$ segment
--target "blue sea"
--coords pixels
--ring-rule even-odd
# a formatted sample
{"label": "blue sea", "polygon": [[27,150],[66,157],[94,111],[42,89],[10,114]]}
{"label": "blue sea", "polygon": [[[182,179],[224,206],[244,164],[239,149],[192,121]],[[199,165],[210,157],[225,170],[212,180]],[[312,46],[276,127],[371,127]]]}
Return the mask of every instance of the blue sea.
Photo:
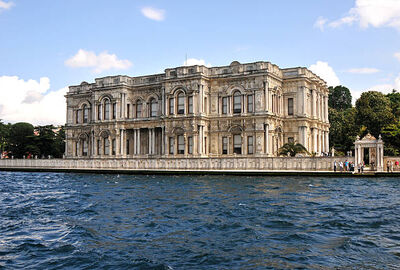
{"label": "blue sea", "polygon": [[224,176],[161,176],[0,172],[0,269],[400,269],[400,179],[393,178],[254,177]]}

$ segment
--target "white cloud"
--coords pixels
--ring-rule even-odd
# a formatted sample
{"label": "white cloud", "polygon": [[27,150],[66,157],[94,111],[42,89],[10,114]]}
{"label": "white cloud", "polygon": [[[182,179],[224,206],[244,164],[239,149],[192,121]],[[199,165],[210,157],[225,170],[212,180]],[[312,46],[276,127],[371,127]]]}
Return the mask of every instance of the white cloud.
{"label": "white cloud", "polygon": [[152,20],[161,21],[163,21],[165,18],[165,10],[153,8],[154,7],[145,7],[141,9],[142,14],[146,17]]}
{"label": "white cloud", "polygon": [[355,22],[359,23],[360,27],[365,28],[369,27],[370,25],[374,27],[393,27],[400,30],[400,0],[356,0],[354,7],[349,10],[345,16],[339,19],[329,23],[329,26],[334,28],[338,27],[342,25],[350,25]]}
{"label": "white cloud", "polygon": [[340,85],[340,81],[333,69],[327,62],[319,61],[317,61],[317,63],[310,66],[309,69],[324,80],[325,80],[328,86],[335,86]]}
{"label": "white cloud", "polygon": [[319,17],[315,23],[314,24],[314,28],[317,28],[321,30],[322,32],[324,29],[324,27],[327,21],[327,19],[322,17]]}
{"label": "white cloud", "polygon": [[28,122],[35,125],[56,124],[54,125],[65,124],[65,119],[66,115],[65,111],[66,103],[64,95],[66,94],[68,89],[67,87],[54,91],[49,91],[50,87],[50,80],[46,77],[40,78],[40,81],[32,80],[26,80],[21,79],[17,76],[0,76],[0,118],[5,122]]}
{"label": "white cloud", "polygon": [[115,54],[108,54],[107,51],[102,52],[98,55],[91,51],[88,51],[81,49],[73,56],[65,61],[65,65],[71,67],[93,67],[95,73],[100,73],[106,70],[113,69],[125,69],[129,68],[132,64],[129,60],[119,60]]}
{"label": "white cloud", "polygon": [[397,58],[398,61],[400,61],[400,52],[398,52],[394,54],[394,57]]}
{"label": "white cloud", "polygon": [[361,74],[371,74],[379,72],[381,70],[374,68],[354,68],[347,70],[348,73]]}
{"label": "white cloud", "polygon": [[185,66],[202,65],[207,67],[211,67],[211,64],[210,63],[206,64],[205,60],[202,59],[190,58],[185,61],[184,61],[183,65]]}
{"label": "white cloud", "polygon": [[9,9],[13,6],[14,6],[14,3],[12,2],[7,2],[0,0],[0,11],[4,9],[4,10],[8,10]]}

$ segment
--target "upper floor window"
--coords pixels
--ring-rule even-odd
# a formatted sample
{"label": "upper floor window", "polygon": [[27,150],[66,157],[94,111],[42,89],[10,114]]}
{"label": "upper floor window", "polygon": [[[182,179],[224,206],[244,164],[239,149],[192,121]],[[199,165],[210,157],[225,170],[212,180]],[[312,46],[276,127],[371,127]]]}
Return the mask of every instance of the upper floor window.
{"label": "upper floor window", "polygon": [[86,105],[84,105],[83,108],[83,123],[88,123],[89,119],[89,107]]}
{"label": "upper floor window", "polygon": [[248,95],[247,98],[247,112],[253,112],[253,95]]}
{"label": "upper floor window", "polygon": [[180,114],[184,114],[184,105],[185,107],[184,101],[185,97],[184,99],[184,95],[182,92],[178,94],[177,99],[177,113]]}
{"label": "upper floor window", "polygon": [[169,115],[173,115],[174,113],[174,98],[170,98],[169,101]]}
{"label": "upper floor window", "polygon": [[76,112],[76,116],[75,123],[78,123],[76,124],[80,123],[81,115],[81,110],[77,110]]}
{"label": "upper floor window", "polygon": [[222,100],[222,114],[227,114],[228,110],[228,97],[223,97]]}
{"label": "upper floor window", "polygon": [[193,113],[193,96],[189,96],[188,99],[188,113],[191,114]]}
{"label": "upper floor window", "polygon": [[293,115],[293,98],[288,98],[288,115]]}
{"label": "upper floor window", "polygon": [[130,104],[127,104],[127,117],[129,120],[130,116]]}
{"label": "upper floor window", "polygon": [[142,117],[142,102],[139,100],[137,100],[136,105],[136,118],[138,118]]}
{"label": "upper floor window", "polygon": [[158,113],[158,104],[156,100],[156,98],[155,100],[154,98],[150,100],[150,117],[156,117]]}
{"label": "upper floor window", "polygon": [[241,113],[241,110],[242,106],[241,101],[242,97],[240,92],[238,91],[236,91],[233,96],[233,113]]}
{"label": "upper floor window", "polygon": [[112,106],[112,119],[116,119],[117,110],[116,109],[116,103],[113,103]]}
{"label": "upper floor window", "polygon": [[110,115],[109,116],[110,112],[110,102],[107,98],[104,103],[104,120],[108,120]]}
{"label": "upper floor window", "polygon": [[100,104],[98,105],[97,106],[97,120],[101,120],[102,116],[102,105]]}

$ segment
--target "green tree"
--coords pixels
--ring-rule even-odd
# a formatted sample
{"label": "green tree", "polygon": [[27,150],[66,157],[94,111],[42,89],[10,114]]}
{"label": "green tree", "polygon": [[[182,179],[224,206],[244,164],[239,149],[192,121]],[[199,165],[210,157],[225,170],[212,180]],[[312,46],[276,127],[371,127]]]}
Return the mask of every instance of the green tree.
{"label": "green tree", "polygon": [[348,109],[352,107],[352,97],[350,91],[347,87],[340,85],[333,88],[334,87],[329,87],[329,92],[328,105],[329,107],[334,109],[340,111]]}
{"label": "green tree", "polygon": [[293,157],[297,155],[295,154],[302,153],[310,154],[307,150],[303,145],[299,143],[290,142],[285,144],[280,148],[279,149],[279,155],[286,156],[291,155],[289,156]]}
{"label": "green tree", "polygon": [[382,130],[382,128],[395,122],[395,118],[390,105],[390,99],[383,94],[379,92],[373,91],[363,92],[360,98],[356,102],[356,118],[355,118],[357,126],[366,126],[368,132],[370,132],[373,136],[378,137]]}
{"label": "green tree", "polygon": [[400,93],[393,89],[391,93],[387,94],[386,97],[388,97],[390,101],[390,105],[393,115],[397,118],[399,118],[400,116]]}
{"label": "green tree", "polygon": [[38,154],[38,149],[35,145],[34,127],[30,123],[21,122],[11,125],[9,133],[8,144],[8,148],[11,152],[14,157],[21,158],[25,155],[32,154]]}
{"label": "green tree", "polygon": [[354,142],[359,132],[359,128],[355,123],[356,113],[356,109],[353,107],[342,111],[338,111],[329,107],[329,112],[330,130],[329,135],[330,145],[336,149],[344,153],[353,149],[354,147]]}
{"label": "green tree", "polygon": [[0,156],[5,150],[7,146],[9,136],[10,126],[3,123],[1,119],[0,122]]}
{"label": "green tree", "polygon": [[400,119],[398,119],[395,123],[385,126],[382,131],[382,137],[385,143],[385,148],[384,146],[385,154],[385,155],[396,156],[400,155]]}

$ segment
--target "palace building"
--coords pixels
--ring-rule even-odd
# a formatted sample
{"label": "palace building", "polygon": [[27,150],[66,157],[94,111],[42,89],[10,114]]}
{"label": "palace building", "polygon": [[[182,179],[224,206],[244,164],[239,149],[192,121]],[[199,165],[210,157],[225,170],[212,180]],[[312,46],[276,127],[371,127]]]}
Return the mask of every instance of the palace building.
{"label": "palace building", "polygon": [[118,158],[227,157],[245,156],[272,157],[277,156],[278,150],[286,142],[298,142],[304,145],[310,153],[320,154],[329,151],[328,90],[323,80],[306,68],[302,67],[282,69],[269,62],[258,62],[242,64],[234,60],[229,66],[211,67],[194,65],[166,69],[164,73],[140,77],[112,76],[95,79],[94,83],[83,82],[77,86],[70,86],[67,94],[66,153],[66,158],[101,158]]}

